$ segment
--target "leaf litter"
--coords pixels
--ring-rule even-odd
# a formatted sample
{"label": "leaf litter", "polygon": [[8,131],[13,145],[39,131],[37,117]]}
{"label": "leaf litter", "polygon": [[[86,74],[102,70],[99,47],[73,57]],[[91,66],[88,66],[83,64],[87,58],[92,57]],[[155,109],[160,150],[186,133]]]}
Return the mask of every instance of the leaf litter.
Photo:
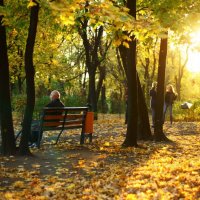
{"label": "leaf litter", "polygon": [[[163,127],[167,137],[173,141],[173,145],[160,142],[148,141],[138,141],[140,148],[122,148],[121,145],[124,140],[126,130],[126,126],[123,119],[115,115],[105,115],[94,123],[94,138],[92,144],[87,143],[83,145],[79,145],[79,139],[80,135],[76,132],[70,131],[63,135],[58,145],[54,145],[48,140],[43,142],[41,149],[32,149],[34,156],[33,158],[21,157],[0,157],[0,199],[5,200],[9,199],[14,200],[29,199],[34,200],[61,199],[84,199],[88,200],[101,199],[131,200],[136,199],[158,200],[183,199],[191,200],[200,199],[200,161],[199,157],[200,151],[200,122],[176,122],[171,126],[167,121]],[[49,138],[52,133],[48,133]]]}

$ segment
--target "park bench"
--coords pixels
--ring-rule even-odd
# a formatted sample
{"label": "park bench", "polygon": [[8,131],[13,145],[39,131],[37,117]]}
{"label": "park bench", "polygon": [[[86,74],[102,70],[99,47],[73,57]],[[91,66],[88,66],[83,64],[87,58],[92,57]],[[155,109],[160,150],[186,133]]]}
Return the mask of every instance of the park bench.
{"label": "park bench", "polygon": [[[80,144],[84,144],[85,138],[86,136],[89,137],[89,142],[92,142],[92,138],[93,126],[93,119],[89,114],[93,113],[92,112],[88,112],[88,107],[65,107],[61,108],[49,107],[45,107],[42,112],[40,122],[39,135],[37,145],[38,148],[40,148],[40,144],[42,137],[44,131],[49,131],[60,130],[60,132],[57,137],[56,141],[56,145],[60,137],[64,130],[75,129],[81,129],[80,140]],[[86,126],[86,124],[89,124],[89,130]],[[91,127],[92,124],[92,129]]]}

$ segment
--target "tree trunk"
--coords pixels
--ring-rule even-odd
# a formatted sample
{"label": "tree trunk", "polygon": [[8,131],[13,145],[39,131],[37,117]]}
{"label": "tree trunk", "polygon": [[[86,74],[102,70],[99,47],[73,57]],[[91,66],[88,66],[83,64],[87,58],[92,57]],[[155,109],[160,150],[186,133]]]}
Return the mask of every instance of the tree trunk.
{"label": "tree trunk", "polygon": [[153,63],[151,77],[150,75],[151,82],[153,82],[155,75],[155,73],[157,61],[156,57],[157,58],[156,51],[157,47],[156,49],[157,46],[157,43],[158,39],[156,38],[155,44],[153,50]]}
{"label": "tree trunk", "polygon": [[28,142],[30,137],[31,131],[31,127],[32,119],[35,103],[35,87],[34,80],[35,70],[33,64],[33,54],[35,41],[37,29],[38,20],[39,4],[35,1],[33,2],[37,4],[35,6],[31,7],[30,20],[28,35],[26,46],[25,55],[25,63],[26,83],[27,103],[26,105],[24,117],[22,127],[22,136],[20,142],[20,154],[23,155],[29,155],[30,153],[28,145]]}
{"label": "tree trunk", "polygon": [[96,89],[95,85],[96,87],[95,80],[95,72],[96,71],[92,70],[90,71],[89,72],[89,91],[88,98],[88,102],[92,107],[93,112],[96,113],[97,111],[97,106],[96,93]]}
{"label": "tree trunk", "polygon": [[[13,125],[12,115],[11,100],[10,94],[9,75],[9,68],[7,51],[6,36],[6,32],[5,27],[2,23],[3,16],[1,14],[0,19],[0,72],[0,122],[1,134],[2,138],[2,142],[1,151],[3,155],[12,155],[16,153],[16,148],[14,132]],[[3,0],[0,0],[0,6],[3,6]]]}
{"label": "tree trunk", "polygon": [[138,93],[138,104],[139,110],[138,121],[139,126],[138,127],[138,139],[146,140],[150,140],[152,139],[152,135],[150,127],[148,112],[147,106],[145,100],[145,99],[140,82],[138,74],[137,75]]}
{"label": "tree trunk", "polygon": [[163,112],[164,100],[165,82],[165,71],[166,67],[167,49],[167,42],[168,44],[167,38],[162,38],[161,41],[160,45],[159,60],[158,72],[157,83],[158,83],[157,92],[156,102],[157,102],[156,106],[155,123],[154,132],[156,142],[157,141],[164,141],[168,140],[163,131]]}
{"label": "tree trunk", "polygon": [[19,65],[19,71],[17,76],[18,90],[19,94],[22,94],[22,86],[23,82],[21,76],[22,64],[23,56],[23,52],[18,45],[18,55],[19,55],[21,59]]}
{"label": "tree trunk", "polygon": [[[85,15],[85,17],[79,18],[76,19],[77,23],[77,28],[80,36],[81,36],[85,50],[86,60],[86,68],[88,69],[89,77],[89,87],[88,98],[88,102],[91,106],[91,107],[95,114],[95,119],[97,119],[97,101],[96,86],[95,79],[97,67],[100,65],[100,62],[98,54],[101,43],[101,39],[103,34],[103,26],[98,26],[100,27],[96,29],[91,31],[88,23],[88,19]],[[85,13],[89,12],[88,11],[89,1],[85,1]]]}
{"label": "tree trunk", "polygon": [[98,102],[101,90],[102,90],[103,83],[106,77],[106,67],[104,66],[99,66],[99,83],[98,81],[96,92],[97,96],[96,99],[97,97],[97,102]]}
{"label": "tree trunk", "polygon": [[128,97],[128,105],[127,116],[128,114],[127,129],[126,136],[125,140],[123,144],[125,146],[137,146],[137,129],[138,117],[138,113],[137,90],[136,71],[136,40],[133,41],[129,43],[130,46],[128,50],[127,51],[127,75]]}
{"label": "tree trunk", "polygon": [[[137,146],[137,133],[138,113],[138,104],[137,100],[138,98],[137,89],[136,60],[136,40],[133,35],[131,42],[130,40],[129,44],[129,48],[127,49],[124,47],[120,47],[120,53],[122,57],[123,62],[126,73],[127,78],[128,94],[128,103],[127,116],[128,114],[127,129],[126,136],[125,140],[122,145],[125,146]],[[136,18],[136,0],[132,1],[133,0],[128,0],[127,3],[127,7],[130,9],[129,14]]]}
{"label": "tree trunk", "polygon": [[107,112],[108,108],[107,110],[106,96],[106,88],[104,83],[101,90],[101,101],[102,113],[107,113]]}

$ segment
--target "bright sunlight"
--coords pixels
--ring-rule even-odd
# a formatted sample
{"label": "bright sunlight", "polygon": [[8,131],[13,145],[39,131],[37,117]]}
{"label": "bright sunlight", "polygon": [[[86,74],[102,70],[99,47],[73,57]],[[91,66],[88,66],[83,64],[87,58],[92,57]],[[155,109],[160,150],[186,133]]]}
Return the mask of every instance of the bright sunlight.
{"label": "bright sunlight", "polygon": [[200,52],[195,51],[191,51],[191,49],[189,52],[189,56],[187,66],[188,70],[191,72],[197,73],[200,72]]}
{"label": "bright sunlight", "polygon": [[198,45],[199,47],[200,41],[200,31],[196,32],[192,32],[194,33],[190,34],[191,39],[191,43],[192,43],[191,47],[189,51],[187,66],[188,70],[191,72],[196,73],[200,73],[200,51],[197,50]]}

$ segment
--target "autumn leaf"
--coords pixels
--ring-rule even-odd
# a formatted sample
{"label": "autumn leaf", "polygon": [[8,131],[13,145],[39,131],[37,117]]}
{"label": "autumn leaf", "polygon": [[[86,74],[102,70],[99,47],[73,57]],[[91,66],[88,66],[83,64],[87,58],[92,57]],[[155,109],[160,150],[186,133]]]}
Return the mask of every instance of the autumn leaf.
{"label": "autumn leaf", "polygon": [[30,0],[27,6],[27,8],[30,8],[37,5],[36,3],[31,0]]}
{"label": "autumn leaf", "polygon": [[24,182],[22,181],[17,181],[13,183],[13,187],[16,188],[24,188],[25,186]]}
{"label": "autumn leaf", "polygon": [[[199,176],[200,163],[199,156],[199,136],[200,122],[195,123],[195,128],[193,123],[174,123],[172,126],[166,122],[163,129],[168,131],[168,136],[171,140],[176,141],[176,145],[168,143],[160,143],[149,141],[139,141],[139,148],[132,147],[126,148],[121,148],[126,128],[124,121],[115,115],[107,115],[102,118],[100,114],[98,121],[97,120],[94,125],[96,136],[91,144],[78,145],[75,140],[74,133],[68,135],[71,141],[71,145],[66,141],[61,144],[55,145],[44,144],[45,148],[37,152],[37,158],[28,160],[24,163],[14,167],[20,158],[16,157],[12,158],[4,158],[0,157],[0,174],[2,178],[17,180],[12,184],[8,182],[0,182],[5,187],[1,187],[0,194],[3,194],[4,199],[45,199],[98,199],[124,199],[128,200],[137,199],[156,199],[161,197],[164,199],[173,199],[176,197],[184,199],[199,199],[199,187],[200,183]],[[184,133],[180,127],[184,127]],[[49,133],[49,137],[53,135],[53,133]]]}
{"label": "autumn leaf", "polygon": [[109,147],[110,145],[110,143],[109,142],[105,142],[104,145],[105,147]]}

